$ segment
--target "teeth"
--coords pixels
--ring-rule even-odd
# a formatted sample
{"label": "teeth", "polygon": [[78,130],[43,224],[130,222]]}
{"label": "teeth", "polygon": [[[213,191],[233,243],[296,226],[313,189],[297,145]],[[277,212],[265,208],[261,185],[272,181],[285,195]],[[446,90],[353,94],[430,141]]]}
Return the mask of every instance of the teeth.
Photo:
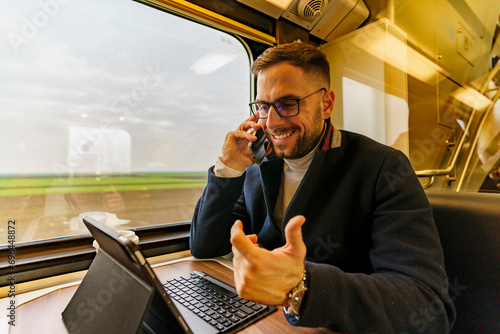
{"label": "teeth", "polygon": [[275,135],[273,136],[277,139],[283,139],[288,137],[293,133],[291,132],[288,133],[280,135]]}

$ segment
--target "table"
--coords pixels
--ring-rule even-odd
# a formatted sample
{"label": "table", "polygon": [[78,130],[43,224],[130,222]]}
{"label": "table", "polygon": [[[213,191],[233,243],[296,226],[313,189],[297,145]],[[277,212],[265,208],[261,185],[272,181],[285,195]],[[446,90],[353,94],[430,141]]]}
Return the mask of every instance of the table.
{"label": "table", "polygon": [[[29,334],[33,333],[42,334],[46,333],[49,334],[67,333],[64,324],[62,320],[61,313],[69,302],[79,285],[75,285],[56,290],[18,306],[16,310],[16,327],[9,326],[9,333],[15,334],[16,333]],[[233,270],[215,260],[206,260],[202,261],[190,260],[186,260],[156,267],[154,270],[161,282],[171,278],[188,273],[195,270],[203,271],[224,281],[234,286]],[[293,327],[288,323],[283,314],[282,308],[279,306],[277,311],[243,330],[239,333],[254,334],[283,332],[290,333],[335,333],[326,329],[315,329],[299,327]]]}

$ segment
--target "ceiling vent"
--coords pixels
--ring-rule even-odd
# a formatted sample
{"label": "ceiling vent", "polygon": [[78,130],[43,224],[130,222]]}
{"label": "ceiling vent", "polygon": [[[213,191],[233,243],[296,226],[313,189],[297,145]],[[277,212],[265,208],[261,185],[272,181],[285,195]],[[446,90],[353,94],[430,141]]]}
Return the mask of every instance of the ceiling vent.
{"label": "ceiling vent", "polygon": [[305,19],[309,19],[311,18],[313,19],[320,16],[326,5],[328,1],[326,0],[300,0],[297,4],[297,14],[301,17]]}
{"label": "ceiling vent", "polygon": [[310,34],[327,41],[331,40],[356,29],[368,18],[369,12],[363,0],[289,0],[285,1],[279,0],[236,0],[248,6],[258,10],[276,19],[283,18],[294,23],[310,32]]}
{"label": "ceiling vent", "polygon": [[324,40],[328,41],[354,30],[360,26],[365,21],[369,14],[367,7],[362,0],[295,0],[290,5],[283,13],[282,17],[310,31],[311,34]]}
{"label": "ceiling vent", "polygon": [[296,0],[283,12],[282,16],[288,20],[293,22],[305,29],[310,30],[314,27],[321,17],[331,0]]}

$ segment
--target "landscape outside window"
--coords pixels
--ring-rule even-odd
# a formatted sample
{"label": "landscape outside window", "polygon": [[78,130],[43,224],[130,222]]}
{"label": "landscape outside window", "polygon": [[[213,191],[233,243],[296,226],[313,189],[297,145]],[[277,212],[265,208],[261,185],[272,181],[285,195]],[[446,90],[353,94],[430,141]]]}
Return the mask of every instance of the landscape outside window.
{"label": "landscape outside window", "polygon": [[[122,229],[187,221],[191,220],[194,207],[206,183],[207,171],[219,154],[225,134],[248,116],[250,96],[249,54],[239,40],[227,34],[135,2],[124,0],[89,0],[85,1],[51,0],[29,1],[1,0],[0,23],[0,126],[2,130],[0,176],[0,235],[7,235],[9,221],[15,221],[17,243],[48,239],[89,233],[81,222],[81,216],[91,213],[113,228]],[[0,243],[7,244],[7,236]]]}

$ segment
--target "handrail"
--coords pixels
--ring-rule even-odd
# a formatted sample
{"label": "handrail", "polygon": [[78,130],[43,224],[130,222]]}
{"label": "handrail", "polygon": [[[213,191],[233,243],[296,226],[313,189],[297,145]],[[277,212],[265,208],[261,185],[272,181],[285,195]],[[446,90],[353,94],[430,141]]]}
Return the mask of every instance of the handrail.
{"label": "handrail", "polygon": [[486,91],[490,82],[496,75],[500,70],[500,60],[495,66],[488,74],[488,75],[485,80],[480,89],[480,93],[484,94]]}
{"label": "handrail", "polygon": [[[427,188],[431,186],[434,182],[434,177],[440,175],[450,175],[455,166],[466,139],[466,134],[469,132],[471,125],[476,113],[476,109],[473,109],[467,125],[453,154],[451,162],[445,169],[430,169],[417,171],[415,172],[418,177],[430,177],[429,181],[424,186]],[[481,86],[479,92],[484,96],[489,83],[496,75],[500,70],[500,61],[495,66],[488,74],[484,82]],[[484,125],[485,120],[493,108],[496,101],[499,97],[499,93],[498,91],[492,100],[493,102],[486,111],[478,128],[478,131],[474,139],[472,147],[474,148],[477,142],[480,131]],[[470,154],[465,166],[465,171],[470,163],[472,155]],[[462,176],[457,187],[458,192],[463,182],[463,176]]]}
{"label": "handrail", "polygon": [[466,140],[467,134],[469,131],[472,123],[475,117],[476,109],[474,109],[471,114],[468,122],[465,128],[458,144],[453,154],[450,164],[446,168],[442,169],[431,169],[416,171],[416,175],[420,177],[432,177],[440,175],[448,175],[452,172],[455,167],[460,152]]}
{"label": "handrail", "polygon": [[[492,99],[492,103],[486,112],[485,112],[483,117],[478,128],[477,134],[472,142],[471,149],[464,166],[464,171],[467,171],[474,155],[478,142],[480,133],[484,127],[489,116],[492,112],[496,103],[500,97],[500,90],[498,90]],[[460,191],[463,185],[466,173],[464,172],[460,178],[456,190],[457,192]]]}
{"label": "handrail", "polygon": [[429,180],[424,184],[422,184],[422,188],[425,189],[430,188],[433,184],[435,180],[435,176],[434,175],[432,176],[428,176]]}

